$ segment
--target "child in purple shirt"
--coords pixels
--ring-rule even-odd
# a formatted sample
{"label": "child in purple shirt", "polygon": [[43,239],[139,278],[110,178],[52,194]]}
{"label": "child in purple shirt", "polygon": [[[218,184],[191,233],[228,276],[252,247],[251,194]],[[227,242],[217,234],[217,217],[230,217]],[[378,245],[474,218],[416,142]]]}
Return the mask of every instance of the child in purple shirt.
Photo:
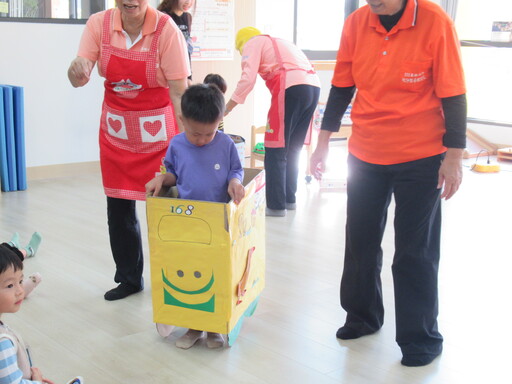
{"label": "child in purple shirt", "polygon": [[[164,162],[167,172],[157,176],[146,184],[146,192],[154,196],[158,195],[163,186],[167,187],[176,186],[178,190],[178,195],[181,199],[210,201],[226,203],[231,198],[237,205],[245,195],[245,190],[242,184],[243,176],[243,169],[234,143],[230,137],[217,130],[218,126],[224,115],[225,106],[223,94],[216,85],[198,84],[190,87],[186,90],[181,99],[182,121],[185,131],[177,135],[171,140]],[[176,346],[185,349],[192,347],[196,342],[204,336],[204,332],[200,330],[189,329],[183,336],[176,341]],[[221,334],[208,332],[206,343],[209,348],[217,348],[222,346],[224,342]],[[156,324],[161,335],[168,335],[167,328],[165,324]]]}
{"label": "child in purple shirt", "polygon": [[217,130],[218,124],[224,114],[224,98],[217,86],[205,84],[199,84],[189,87],[183,95],[181,101],[182,116],[180,116],[185,131],[172,138],[164,160],[167,173],[159,175],[146,184],[146,192],[156,196],[163,186],[177,186],[179,198],[196,200],[215,201],[225,203],[232,199],[237,205],[246,193],[242,184],[243,176],[243,169],[234,143],[229,136]]}

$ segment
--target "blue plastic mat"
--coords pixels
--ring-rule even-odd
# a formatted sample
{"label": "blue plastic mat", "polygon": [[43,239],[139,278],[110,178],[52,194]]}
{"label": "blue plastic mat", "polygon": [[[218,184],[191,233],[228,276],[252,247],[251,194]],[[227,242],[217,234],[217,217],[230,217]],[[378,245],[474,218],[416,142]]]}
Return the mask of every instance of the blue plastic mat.
{"label": "blue plastic mat", "polygon": [[23,88],[9,85],[0,85],[0,174],[1,190],[6,192],[10,191],[25,190],[27,186],[26,181],[25,145],[24,130],[24,95]]}

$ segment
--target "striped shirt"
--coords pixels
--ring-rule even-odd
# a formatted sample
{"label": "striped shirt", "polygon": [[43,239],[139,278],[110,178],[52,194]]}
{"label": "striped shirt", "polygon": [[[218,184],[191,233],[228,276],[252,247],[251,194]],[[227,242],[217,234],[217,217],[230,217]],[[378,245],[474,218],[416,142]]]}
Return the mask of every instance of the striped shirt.
{"label": "striped shirt", "polygon": [[17,352],[13,342],[8,338],[4,337],[0,339],[0,384],[42,384],[38,381],[27,380],[22,378],[23,374],[18,365],[17,356]]}

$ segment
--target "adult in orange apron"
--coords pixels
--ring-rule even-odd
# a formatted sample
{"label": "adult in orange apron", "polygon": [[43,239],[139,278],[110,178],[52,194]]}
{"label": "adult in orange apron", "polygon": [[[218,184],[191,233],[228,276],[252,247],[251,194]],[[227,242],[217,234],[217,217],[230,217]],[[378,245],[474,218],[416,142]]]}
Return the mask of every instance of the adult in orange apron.
{"label": "adult in orange apron", "polygon": [[[164,29],[169,27],[169,16],[158,13],[156,28],[152,35],[150,44],[144,45],[140,51],[120,48],[112,43],[113,18],[112,9],[105,12],[101,32],[101,48],[98,63],[100,72],[105,78],[105,91],[101,117],[99,138],[100,150],[100,159],[104,189],[107,196],[107,213],[111,248],[116,266],[115,280],[119,285],[105,294],[105,300],[118,300],[143,289],[143,261],[142,242],[139,223],[136,213],[136,200],[145,200],[145,184],[158,171],[170,140],[178,131],[168,88],[161,85],[157,79],[160,63],[159,40]],[[133,19],[134,8],[125,9],[121,4],[120,9],[124,32],[133,25],[125,23],[127,13]],[[148,8],[140,7],[140,39],[147,18]],[[72,73],[78,69],[72,65],[68,73],[73,86],[83,86]],[[183,39],[182,35],[176,27],[176,38]],[[176,56],[176,60],[187,60],[185,50],[182,58]],[[130,35],[132,42],[137,39]]]}

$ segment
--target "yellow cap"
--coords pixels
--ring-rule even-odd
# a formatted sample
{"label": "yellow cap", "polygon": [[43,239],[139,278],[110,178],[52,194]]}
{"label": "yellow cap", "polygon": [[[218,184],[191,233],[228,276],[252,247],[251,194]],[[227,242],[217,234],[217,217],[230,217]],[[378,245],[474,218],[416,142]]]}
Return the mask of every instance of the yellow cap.
{"label": "yellow cap", "polygon": [[261,34],[261,33],[257,28],[251,27],[246,27],[239,30],[236,36],[235,47],[240,53],[241,54],[244,46],[248,40],[249,40],[253,37]]}

